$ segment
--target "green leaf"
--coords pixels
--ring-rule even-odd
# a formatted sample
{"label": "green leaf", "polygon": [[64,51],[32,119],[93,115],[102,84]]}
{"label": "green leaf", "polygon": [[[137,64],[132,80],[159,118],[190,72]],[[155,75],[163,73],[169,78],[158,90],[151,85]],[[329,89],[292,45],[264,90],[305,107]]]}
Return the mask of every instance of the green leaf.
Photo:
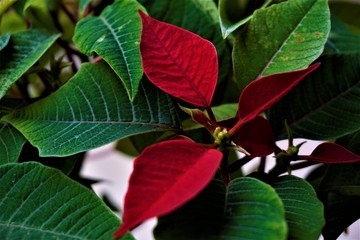
{"label": "green leaf", "polygon": [[339,164],[328,166],[326,173],[319,187],[320,191],[334,192],[342,195],[355,196],[360,196],[360,163],[355,163],[353,164]]}
{"label": "green leaf", "polygon": [[[238,103],[228,103],[213,107],[212,108],[213,112],[217,121],[221,121],[230,119],[235,117],[237,113],[238,109]],[[186,131],[197,129],[199,128],[203,128],[205,126],[196,123],[190,118],[185,120],[182,123],[183,129]],[[207,112],[204,113],[208,116]]]}
{"label": "green leaf", "polygon": [[[272,107],[269,114],[269,119],[276,134],[283,133],[280,138],[286,137],[284,127],[282,121],[286,119],[295,137],[302,137],[317,140],[334,139],[351,133],[360,130],[360,105],[358,104],[360,100],[360,54],[343,54],[341,55],[326,55],[318,60],[322,63],[318,69],[312,73],[279,102]],[[284,119],[278,119],[280,115]]]}
{"label": "green leaf", "polygon": [[26,105],[27,104],[25,100],[12,98],[4,98],[0,100],[0,119],[7,114],[14,110],[22,107]]}
{"label": "green leaf", "polygon": [[221,36],[221,29],[220,29],[218,12],[217,8],[213,0],[169,0],[165,1],[161,0],[138,0],[144,6],[145,6],[150,16],[158,20],[166,22],[188,30],[212,42],[215,46],[217,51],[219,63],[219,73],[218,84],[228,78],[231,67],[231,61],[230,63],[231,56],[226,43]]}
{"label": "green leaf", "polygon": [[357,31],[357,33],[360,33],[360,24],[358,20],[358,14],[360,10],[360,4],[358,1],[348,0],[345,0],[341,1],[329,1],[329,5],[331,12],[332,15],[335,16],[343,21],[353,30]]}
{"label": "green leaf", "polygon": [[128,137],[129,138],[124,138],[118,141],[116,145],[116,150],[122,152],[131,156],[137,156],[147,147],[153,144],[160,142],[160,141],[169,139],[169,138],[174,136],[174,133],[170,132],[148,132],[150,133],[146,133]]}
{"label": "green leaf", "polygon": [[56,1],[48,0],[25,0],[23,11],[24,15],[32,20],[32,24],[38,28],[43,28],[50,32],[57,32],[61,30],[56,28],[56,26],[51,15],[50,10],[54,10],[56,3]]}
{"label": "green leaf", "polygon": [[[34,162],[14,164],[7,164],[0,167],[0,179],[2,186],[0,189],[0,207],[2,210],[0,216],[0,231],[3,239],[107,239],[111,239],[113,233],[119,225],[119,220],[94,193],[67,177],[59,171]],[[125,239],[133,239],[129,234]]]}
{"label": "green leaf", "polygon": [[[239,0],[241,1],[227,0],[219,0],[219,8],[220,24],[223,38],[225,38],[234,31],[247,22],[252,18],[252,13],[258,8],[264,8],[270,4],[271,0],[264,0],[260,1],[261,6],[257,6],[259,3],[259,1]],[[247,9],[250,8],[250,11]]]}
{"label": "green leaf", "polygon": [[79,0],[79,9],[81,14],[83,14],[86,8],[91,2],[91,0]]}
{"label": "green leaf", "polygon": [[0,98],[2,98],[13,83],[15,82],[38,60],[55,41],[60,35],[52,35],[43,31],[35,30],[28,30],[24,31],[15,33],[11,36],[9,44],[0,52]]}
{"label": "green leaf", "polygon": [[3,20],[0,24],[0,32],[3,33],[12,33],[24,30],[28,29],[27,28],[25,19],[18,15],[18,13],[12,8],[11,8],[3,14],[2,19],[6,19],[6,21]]}
{"label": "green leaf", "polygon": [[277,4],[264,9],[257,10],[248,24],[237,36],[234,44],[233,57],[234,73],[238,84],[242,89],[252,81],[260,77],[272,74],[292,71],[307,68],[322,52],[330,30],[330,15],[327,3],[327,0],[289,0],[289,1]]}
{"label": "green leaf", "polygon": [[88,150],[128,136],[152,131],[167,130],[178,130],[177,114],[170,98],[165,94],[145,81],[140,87],[138,95],[133,102],[129,101],[126,91],[116,75],[105,62],[98,64],[83,64],[77,74],[55,93],[31,105],[13,112],[3,118],[17,128],[34,146],[38,147],[41,156],[64,156]]}
{"label": "green leaf", "polygon": [[10,6],[11,8],[11,5],[15,3],[18,0],[4,0],[0,2],[0,17]]}
{"label": "green leaf", "polygon": [[141,5],[132,0],[125,0],[121,1],[117,0],[111,5],[106,8],[99,17],[91,17],[85,18],[78,22],[75,30],[75,34],[73,38],[79,49],[86,54],[90,55],[94,52],[103,58],[112,68],[120,78],[124,84],[128,93],[130,99],[133,100],[137,94],[141,78],[143,74],[140,52],[139,48],[141,31],[141,21],[138,13],[138,9],[143,9]]}
{"label": "green leaf", "polygon": [[324,208],[311,185],[303,179],[290,175],[288,176],[280,177],[273,186],[284,204],[287,223],[289,228],[288,239],[311,240],[311,239],[318,240],[322,229],[325,224],[324,213]]}
{"label": "green leaf", "polygon": [[[284,210],[282,203],[275,190],[268,185],[256,179],[248,177],[243,177],[231,181],[227,190],[223,183],[219,180],[214,179],[204,191],[193,200],[181,208],[170,214],[159,219],[158,224],[154,232],[156,239],[162,240],[171,239],[207,239],[212,240],[225,239],[258,239],[275,240],[286,239],[287,233],[287,229]],[[198,231],[202,229],[207,231]]]}
{"label": "green leaf", "polygon": [[325,239],[336,239],[354,222],[360,218],[360,204],[359,206],[360,196],[345,196],[330,192],[325,199],[325,205],[326,213],[325,211],[326,221],[326,225],[325,225],[322,233]]}
{"label": "green leaf", "polygon": [[11,35],[9,33],[1,36],[0,37],[0,51],[6,47],[8,45],[10,38]]}
{"label": "green leaf", "polygon": [[22,148],[26,140],[22,134],[13,127],[7,123],[0,122],[0,165],[7,163],[15,162],[17,161],[20,154]]}
{"label": "green leaf", "polygon": [[360,34],[352,32],[343,22],[335,17],[331,17],[331,31],[329,35],[329,38],[327,42],[327,50],[338,53],[343,52],[341,53],[348,52],[360,52]]}

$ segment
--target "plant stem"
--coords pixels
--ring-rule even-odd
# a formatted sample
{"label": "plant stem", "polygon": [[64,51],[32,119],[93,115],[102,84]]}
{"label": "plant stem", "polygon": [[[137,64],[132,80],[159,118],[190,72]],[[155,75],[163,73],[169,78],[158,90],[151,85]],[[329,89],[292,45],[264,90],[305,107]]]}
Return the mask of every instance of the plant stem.
{"label": "plant stem", "polygon": [[290,166],[292,170],[296,170],[305,168],[311,166],[319,164],[322,164],[317,162],[311,161],[302,161],[304,162],[295,163],[291,165]]}
{"label": "plant stem", "polygon": [[252,160],[253,158],[249,156],[246,156],[236,161],[228,166],[228,170],[231,174],[232,173],[238,170],[243,166]]}
{"label": "plant stem", "polygon": [[211,108],[212,107],[206,107],[206,110],[210,118],[210,120],[214,121],[215,122],[216,122],[216,118]]}
{"label": "plant stem", "polygon": [[228,150],[224,150],[223,153],[223,158],[220,167],[223,180],[226,186],[229,184],[230,180],[230,175],[228,167],[228,160],[229,152]]}
{"label": "plant stem", "polygon": [[64,4],[61,4],[61,8],[65,13],[74,25],[76,25],[77,21],[75,17],[71,14]]}
{"label": "plant stem", "polygon": [[265,172],[266,164],[266,156],[262,156],[264,157],[261,157],[260,162],[258,169],[259,172]]}

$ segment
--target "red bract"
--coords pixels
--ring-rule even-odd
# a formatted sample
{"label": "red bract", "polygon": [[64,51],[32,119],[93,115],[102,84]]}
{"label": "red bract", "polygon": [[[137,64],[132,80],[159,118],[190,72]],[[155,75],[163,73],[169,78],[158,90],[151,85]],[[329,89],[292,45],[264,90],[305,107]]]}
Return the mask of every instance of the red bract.
{"label": "red bract", "polygon": [[360,162],[360,156],[357,155],[351,152],[345,148],[337,144],[326,142],[327,143],[323,143],[316,147],[314,151],[308,156],[298,156],[302,159],[310,160],[322,163],[330,164],[343,163],[349,163]]}
{"label": "red bract", "polygon": [[317,68],[321,64],[317,63],[307,68],[302,70],[283,73],[266,76],[256,80],[250,83],[244,90],[240,96],[239,101],[239,116],[242,122],[246,122],[254,118],[273,104],[279,100],[302,80],[306,76]]}
{"label": "red bract", "polygon": [[156,20],[139,11],[142,21],[143,26],[140,47],[144,72],[152,83],[167,93],[197,106],[204,107],[209,107],[213,96],[216,85],[218,73],[218,63],[216,49],[212,43],[195,34],[175,26],[162,22]]}
{"label": "red bract", "polygon": [[204,126],[210,133],[213,133],[216,127],[218,127],[217,123],[216,123],[208,118],[203,111],[202,111],[198,109],[191,109],[179,106],[185,112],[190,115],[193,121]]}
{"label": "red bract", "polygon": [[149,147],[135,160],[134,166],[134,170],[130,178],[128,190],[125,197],[125,202],[123,218],[123,223],[120,229],[115,233],[115,237],[119,237],[125,234],[127,231],[132,229],[145,220],[157,216],[161,216],[174,210],[182,205],[194,197],[210,182],[222,160],[222,153],[214,149],[208,149],[201,145],[187,140],[173,140],[156,144]]}
{"label": "red bract", "polygon": [[275,146],[275,141],[271,127],[267,120],[261,117],[256,117],[256,118],[242,125],[238,132],[233,136],[233,142],[240,146],[250,153],[252,157],[266,156],[274,152]]}

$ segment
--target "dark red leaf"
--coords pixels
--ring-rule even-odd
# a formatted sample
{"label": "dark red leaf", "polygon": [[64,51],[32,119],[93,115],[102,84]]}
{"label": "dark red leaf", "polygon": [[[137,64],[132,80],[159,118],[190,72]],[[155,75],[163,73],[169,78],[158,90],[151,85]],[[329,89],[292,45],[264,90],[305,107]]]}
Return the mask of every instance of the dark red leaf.
{"label": "dark red leaf", "polygon": [[246,151],[250,153],[252,157],[266,156],[274,152],[275,146],[275,141],[272,129],[268,121],[261,117],[256,117],[256,118],[248,122],[241,126],[241,127],[233,137],[233,142],[245,149]]}
{"label": "dark red leaf", "polygon": [[185,112],[191,116],[192,120],[199,124],[203,125],[210,133],[213,133],[216,127],[218,127],[218,126],[215,122],[211,120],[206,116],[204,112],[198,109],[193,109],[187,108],[180,106],[181,109]]}
{"label": "dark red leaf", "polygon": [[266,76],[256,80],[250,83],[243,91],[239,99],[239,115],[241,119],[242,123],[253,119],[277,101],[279,100],[302,80],[306,76],[317,68],[321,64],[317,63],[307,68],[302,70],[283,73]]}
{"label": "dark red leaf", "polygon": [[140,49],[143,67],[145,73],[151,82],[167,93],[195,105],[203,107],[209,107],[215,90],[218,74],[218,63],[216,50],[213,44],[197,35],[181,28],[156,20],[139,11],[142,21],[143,27],[141,37]]}
{"label": "dark red leaf", "polygon": [[337,144],[333,143],[326,142],[321,144],[317,146],[313,152],[308,156],[300,156],[300,158],[328,164],[345,163],[349,163],[360,162],[360,156],[357,155],[351,152],[345,148]]}
{"label": "dark red leaf", "polygon": [[222,159],[222,153],[214,149],[208,149],[201,145],[187,140],[173,140],[156,144],[146,148],[140,156],[135,161],[134,166],[134,170],[130,178],[128,190],[125,197],[125,202],[123,218],[123,223],[119,230],[115,233],[115,237],[120,237],[144,221],[152,217],[161,216],[171,212],[196,196],[212,179]]}

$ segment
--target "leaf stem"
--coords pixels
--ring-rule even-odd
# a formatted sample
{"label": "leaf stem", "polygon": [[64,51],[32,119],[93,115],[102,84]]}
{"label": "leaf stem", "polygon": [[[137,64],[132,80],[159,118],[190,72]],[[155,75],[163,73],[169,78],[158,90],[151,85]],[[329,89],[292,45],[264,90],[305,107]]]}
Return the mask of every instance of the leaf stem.
{"label": "leaf stem", "polygon": [[243,119],[239,119],[237,123],[229,130],[229,136],[232,137],[240,128],[243,124],[244,123]]}
{"label": "leaf stem", "polygon": [[262,156],[264,157],[261,157],[260,162],[258,169],[259,172],[265,172],[266,164],[266,156]]}
{"label": "leaf stem", "polygon": [[61,3],[61,8],[65,13],[74,25],[76,25],[77,21],[76,19],[70,12],[63,3],[62,5]]}
{"label": "leaf stem", "polygon": [[244,156],[244,157],[236,161],[228,166],[228,170],[231,174],[232,173],[238,170],[243,166],[249,162],[254,158],[249,156]]}
{"label": "leaf stem", "polygon": [[224,150],[223,153],[223,158],[220,167],[222,177],[225,185],[227,186],[230,182],[230,175],[228,167],[228,160],[229,152],[228,150]]}
{"label": "leaf stem", "polygon": [[206,107],[206,110],[209,116],[210,120],[214,121],[215,122],[216,122],[216,118],[211,108],[212,107]]}

